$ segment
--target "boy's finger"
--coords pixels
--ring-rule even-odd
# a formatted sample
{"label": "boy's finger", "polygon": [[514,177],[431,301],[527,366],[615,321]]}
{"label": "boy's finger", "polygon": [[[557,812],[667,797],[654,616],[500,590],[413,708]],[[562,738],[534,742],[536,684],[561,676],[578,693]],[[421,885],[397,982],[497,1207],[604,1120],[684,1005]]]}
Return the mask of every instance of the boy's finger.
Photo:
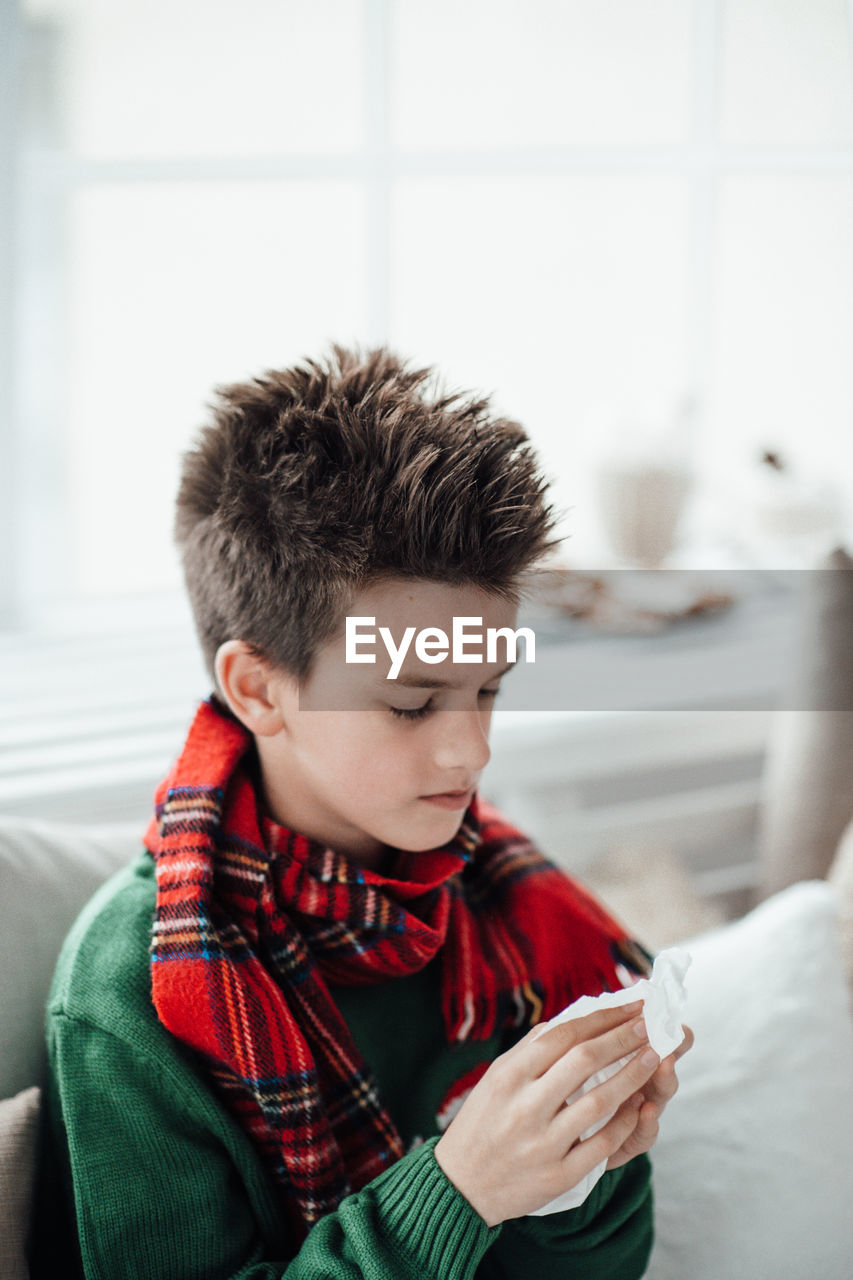
{"label": "boy's finger", "polygon": [[601,1129],[589,1138],[572,1144],[562,1162],[568,1179],[566,1189],[575,1185],[602,1161],[608,1159],[629,1140],[639,1121],[637,1107],[628,1099]]}
{"label": "boy's finger", "polygon": [[[644,1100],[638,1112],[638,1123],[623,1145],[618,1154],[623,1155],[627,1160],[650,1150],[659,1136],[659,1112],[657,1107]],[[627,1105],[631,1105],[632,1100]]]}
{"label": "boy's finger", "polygon": [[673,1055],[663,1060],[660,1067],[651,1077],[644,1091],[646,1099],[657,1106],[659,1111],[663,1111],[667,1104],[677,1092],[679,1084],[672,1059]]}
{"label": "boy's finger", "polygon": [[632,1136],[632,1140],[638,1144],[638,1151],[648,1151],[656,1140],[659,1133],[659,1126],[660,1110],[657,1105],[644,1102],[639,1111],[639,1119],[638,1124]]}
{"label": "boy's finger", "polygon": [[694,1034],[691,1028],[685,1024],[682,1024],[682,1029],[684,1033],[684,1038],[682,1042],[673,1052],[672,1057],[678,1059],[691,1049],[694,1043]]}
{"label": "boy's finger", "polygon": [[637,1051],[648,1047],[648,1034],[644,1020],[635,1016],[608,1032],[589,1040],[583,1041],[573,1046],[546,1071],[537,1081],[542,1097],[543,1114],[553,1116],[570,1094],[602,1069],[624,1058],[633,1057]]}
{"label": "boy's finger", "polygon": [[[660,1060],[657,1054],[648,1047],[641,1050],[613,1076],[590,1089],[559,1114],[559,1123],[575,1127],[575,1131],[583,1133],[614,1113],[635,1093],[644,1089],[650,1077],[659,1066]],[[563,1099],[580,1086],[587,1077],[583,1077],[575,1081]]]}
{"label": "boy's finger", "polygon": [[646,1093],[650,1100],[663,1106],[672,1098],[677,1091],[679,1084],[675,1068],[677,1062],[692,1046],[694,1042],[694,1036],[692,1030],[682,1023],[685,1037],[681,1044],[666,1057],[662,1059],[660,1067],[651,1078]]}
{"label": "boy's finger", "polygon": [[570,1020],[547,1029],[534,1028],[514,1049],[524,1051],[524,1056],[531,1061],[533,1076],[539,1076],[576,1045],[599,1036],[638,1016],[642,1010],[642,1000],[610,1009],[599,1010],[579,1018]]}

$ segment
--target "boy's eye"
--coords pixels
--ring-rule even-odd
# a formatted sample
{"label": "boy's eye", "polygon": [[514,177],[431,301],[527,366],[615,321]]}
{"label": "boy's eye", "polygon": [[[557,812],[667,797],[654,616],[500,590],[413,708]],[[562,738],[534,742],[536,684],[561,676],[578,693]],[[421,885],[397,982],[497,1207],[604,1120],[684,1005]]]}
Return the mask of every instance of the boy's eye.
{"label": "boy's eye", "polygon": [[[414,721],[421,719],[430,713],[435,708],[431,697],[427,702],[420,707],[411,709],[389,706],[389,709],[395,716]],[[499,688],[482,688],[477,695],[481,698],[495,699],[499,692]]]}
{"label": "boy's eye", "polygon": [[431,697],[427,702],[420,707],[411,709],[390,706],[389,709],[395,716],[410,720],[417,720],[422,718],[428,714],[433,708],[433,702]]}

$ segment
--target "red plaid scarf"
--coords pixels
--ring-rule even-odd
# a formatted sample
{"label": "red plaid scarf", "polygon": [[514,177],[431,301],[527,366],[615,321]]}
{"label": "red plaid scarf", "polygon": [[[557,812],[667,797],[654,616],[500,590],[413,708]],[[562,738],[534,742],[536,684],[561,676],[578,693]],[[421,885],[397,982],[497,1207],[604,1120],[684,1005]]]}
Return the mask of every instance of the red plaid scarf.
{"label": "red plaid scarf", "polygon": [[473,801],[455,837],[442,848],[397,858],[398,879],[367,869],[311,839],[283,829],[261,813],[249,763],[253,738],[215,697],[200,705],[181,756],[159,789],[146,843],[156,860],[157,897],[151,953],[153,1001],[162,1024],[199,1053],[226,1105],[251,1136],[279,1188],[292,1228],[300,1238],[311,1226],[404,1153],[404,1146],[372,1076],[331,996],[328,983],[362,985],[417,971],[441,951],[442,1011],[448,1040],[487,1039],[497,1028],[526,1027],[554,1015],[578,995],[619,987],[618,962],[643,967],[622,930],[580,886],[542,857],[523,836],[482,801]]}

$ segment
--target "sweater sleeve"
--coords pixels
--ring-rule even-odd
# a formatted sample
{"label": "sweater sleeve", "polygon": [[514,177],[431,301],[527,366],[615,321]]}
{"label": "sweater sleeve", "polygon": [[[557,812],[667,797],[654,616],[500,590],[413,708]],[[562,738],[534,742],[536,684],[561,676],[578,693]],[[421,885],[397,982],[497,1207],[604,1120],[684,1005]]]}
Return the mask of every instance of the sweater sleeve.
{"label": "sweater sleeve", "polygon": [[605,1172],[582,1205],[566,1211],[541,1217],[531,1216],[507,1220],[498,1239],[476,1272],[477,1280],[525,1280],[530,1276],[546,1276],[551,1280],[638,1280],[646,1271],[653,1240],[653,1203],[649,1157],[642,1154],[614,1171]]}
{"label": "sweater sleeve", "polygon": [[[204,1103],[195,1108],[183,1082],[170,1071],[170,1063],[129,1045],[110,1032],[63,1014],[53,1016],[49,1030],[51,1145],[63,1151],[63,1179],[74,1203],[83,1275],[89,1280],[299,1280],[385,1280],[469,1280],[502,1228],[490,1229],[445,1176],[432,1153],[437,1137],[414,1149],[358,1192],[352,1194],[314,1227],[296,1254],[288,1250],[278,1222],[277,1251],[271,1254],[268,1225],[262,1225],[259,1164],[252,1187],[216,1125],[202,1120]],[[41,1273],[68,1277],[67,1254],[62,1266],[51,1266],[50,1249],[39,1248]],[[248,1141],[221,1111],[225,1132],[250,1148]],[[51,1231],[42,1215],[40,1232]]]}

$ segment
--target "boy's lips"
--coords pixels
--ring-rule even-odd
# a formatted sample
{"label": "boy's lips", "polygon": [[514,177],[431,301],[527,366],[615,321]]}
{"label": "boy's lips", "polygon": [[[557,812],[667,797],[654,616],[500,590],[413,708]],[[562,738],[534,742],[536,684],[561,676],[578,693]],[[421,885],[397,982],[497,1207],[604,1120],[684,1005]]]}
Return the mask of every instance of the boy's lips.
{"label": "boy's lips", "polygon": [[464,791],[446,792],[421,796],[420,798],[443,808],[450,810],[458,809],[463,810],[467,808],[473,796],[473,788]]}

